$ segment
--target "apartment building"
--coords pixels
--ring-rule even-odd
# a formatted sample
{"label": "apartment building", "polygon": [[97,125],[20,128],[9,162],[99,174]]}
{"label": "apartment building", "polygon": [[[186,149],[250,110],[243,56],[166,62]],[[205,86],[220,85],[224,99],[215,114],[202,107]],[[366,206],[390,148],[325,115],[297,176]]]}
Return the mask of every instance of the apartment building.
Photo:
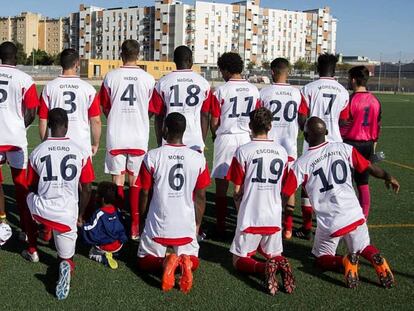
{"label": "apartment building", "polygon": [[0,42],[8,41],[12,41],[21,43],[26,54],[30,54],[33,49],[41,49],[53,55],[58,54],[62,49],[68,45],[68,39],[67,35],[69,28],[69,18],[50,19],[39,14],[28,12],[23,12],[21,15],[13,17],[0,17]]}

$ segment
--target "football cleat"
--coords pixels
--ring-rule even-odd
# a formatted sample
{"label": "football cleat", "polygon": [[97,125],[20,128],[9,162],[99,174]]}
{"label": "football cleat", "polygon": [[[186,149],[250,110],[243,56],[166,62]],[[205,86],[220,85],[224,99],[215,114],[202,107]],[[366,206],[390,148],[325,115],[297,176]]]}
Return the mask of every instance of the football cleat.
{"label": "football cleat", "polygon": [[190,256],[186,255],[181,255],[180,258],[181,258],[180,262],[181,270],[181,277],[179,282],[180,290],[185,293],[189,293],[191,289],[193,284],[192,263]]}
{"label": "football cleat", "polygon": [[288,240],[290,240],[292,237],[292,231],[290,230],[286,230],[286,228],[283,232],[283,239]]}
{"label": "football cleat", "polygon": [[276,276],[278,268],[278,266],[277,262],[273,259],[270,259],[266,261],[265,270],[265,276],[264,285],[269,294],[273,296],[277,293],[279,289],[278,286],[278,281]]}
{"label": "football cleat", "polygon": [[64,260],[60,262],[59,269],[59,279],[56,288],[56,296],[58,300],[63,300],[67,298],[69,294],[70,289],[71,271],[71,266],[68,261]]}
{"label": "football cleat", "polygon": [[39,256],[37,251],[31,253],[27,250],[23,250],[21,254],[23,258],[30,262],[36,263],[39,262]]}
{"label": "football cleat", "polygon": [[114,270],[118,268],[118,262],[113,258],[113,254],[109,252],[105,252],[104,258],[103,262],[112,269],[114,269]]}
{"label": "football cleat", "polygon": [[278,271],[280,272],[282,280],[282,283],[286,292],[286,293],[291,294],[294,290],[296,288],[295,281],[291,267],[288,261],[284,256],[283,258],[277,261],[278,267]]}
{"label": "football cleat", "polygon": [[163,291],[165,291],[165,292],[170,290],[174,287],[175,283],[175,272],[177,268],[180,263],[180,259],[175,253],[171,253],[173,254],[168,255],[165,260],[164,263],[164,269],[162,277],[162,282],[161,286]]}
{"label": "football cleat", "polygon": [[395,282],[394,277],[388,264],[384,257],[382,257],[379,253],[375,255],[374,255],[372,259],[372,263],[378,276],[380,282],[383,287],[387,288],[391,288],[394,286]]}
{"label": "football cleat", "polygon": [[298,228],[300,229],[296,229],[293,231],[293,235],[298,238],[307,240],[311,240],[312,238],[312,230],[309,230],[302,227]]}
{"label": "football cleat", "polygon": [[359,258],[357,254],[353,253],[343,257],[344,274],[347,288],[352,288],[352,289],[357,287],[359,283],[358,268]]}
{"label": "football cleat", "polygon": [[42,231],[41,229],[40,236],[40,237],[43,241],[48,242],[52,239],[52,230],[49,229],[51,228],[44,227]]}
{"label": "football cleat", "polygon": [[18,240],[24,242],[28,242],[28,239],[26,233],[22,231],[21,230],[18,234]]}

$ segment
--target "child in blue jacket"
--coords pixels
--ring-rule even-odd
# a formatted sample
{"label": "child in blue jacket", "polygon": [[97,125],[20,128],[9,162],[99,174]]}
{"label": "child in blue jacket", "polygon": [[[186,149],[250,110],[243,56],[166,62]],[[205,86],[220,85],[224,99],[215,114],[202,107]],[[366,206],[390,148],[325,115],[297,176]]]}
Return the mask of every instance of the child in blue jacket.
{"label": "child in blue jacket", "polygon": [[113,257],[113,254],[119,251],[127,240],[127,236],[123,224],[121,223],[120,214],[115,205],[117,201],[117,187],[114,183],[108,182],[102,182],[98,185],[97,194],[97,202],[99,207],[93,214],[89,221],[84,223],[82,227],[82,233],[83,239],[87,244],[92,245],[89,254],[89,258],[106,265],[113,269],[117,269],[118,264]]}

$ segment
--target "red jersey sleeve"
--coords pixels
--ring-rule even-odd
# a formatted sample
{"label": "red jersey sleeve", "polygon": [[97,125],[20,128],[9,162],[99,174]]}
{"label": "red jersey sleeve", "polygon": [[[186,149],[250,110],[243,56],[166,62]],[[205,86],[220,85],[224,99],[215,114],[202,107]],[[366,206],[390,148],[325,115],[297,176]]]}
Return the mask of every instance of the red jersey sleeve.
{"label": "red jersey sleeve", "polygon": [[301,92],[301,102],[299,106],[298,113],[302,115],[307,117],[309,114],[310,113],[309,106],[303,94]]}
{"label": "red jersey sleeve", "polygon": [[211,114],[214,118],[219,118],[221,114],[221,105],[219,101],[216,96],[217,95],[213,95],[211,102],[211,106],[210,110]]}
{"label": "red jersey sleeve", "polygon": [[153,182],[153,169],[150,171],[145,163],[142,163],[140,170],[139,175],[136,182],[136,186],[137,186],[143,189],[147,190],[151,189]]}
{"label": "red jersey sleeve", "polygon": [[195,190],[200,190],[206,188],[210,185],[211,179],[210,181],[210,176],[207,164],[206,165],[204,169],[200,174],[197,179]]}
{"label": "red jersey sleeve", "polygon": [[287,197],[289,197],[293,194],[294,194],[299,185],[295,174],[293,170],[290,170],[288,174],[285,182],[282,189],[282,194]]}
{"label": "red jersey sleeve", "polygon": [[48,115],[49,111],[48,107],[44,99],[43,94],[40,99],[40,103],[38,111],[38,115],[40,119],[48,119]]}
{"label": "red jersey sleeve", "polygon": [[350,117],[350,104],[348,103],[345,108],[341,111],[339,118],[341,120],[345,120],[345,121],[349,119]]}
{"label": "red jersey sleeve", "polygon": [[106,114],[104,115],[108,115],[111,108],[110,90],[108,90],[104,84],[103,82],[102,85],[98,96],[99,96],[100,105],[102,106],[103,112]]}
{"label": "red jersey sleeve", "polygon": [[100,116],[101,112],[100,107],[100,98],[99,94],[96,94],[94,97],[93,101],[88,110],[88,118],[92,118],[95,117]]}
{"label": "red jersey sleeve", "polygon": [[39,180],[39,176],[29,161],[27,176],[27,182],[28,186],[37,187]]}
{"label": "red jersey sleeve", "polygon": [[154,87],[154,89],[150,102],[149,107],[149,111],[150,113],[154,113],[156,115],[162,115],[165,113],[164,110],[164,101],[163,99],[156,89]]}
{"label": "red jersey sleeve", "polygon": [[209,113],[210,112],[213,98],[214,94],[213,96],[211,89],[208,93],[206,98],[203,103],[201,108],[201,112],[205,113]]}
{"label": "red jersey sleeve", "polygon": [[366,159],[353,147],[352,150],[352,165],[358,173],[362,173],[362,172],[366,171],[370,164],[370,161]]}
{"label": "red jersey sleeve", "polygon": [[236,185],[242,185],[244,182],[245,176],[245,172],[243,167],[239,162],[236,157],[233,157],[229,170],[225,179],[232,182]]}
{"label": "red jersey sleeve", "polygon": [[33,109],[38,107],[39,105],[39,99],[37,93],[36,87],[34,83],[24,92],[23,101],[23,105],[28,109]]}

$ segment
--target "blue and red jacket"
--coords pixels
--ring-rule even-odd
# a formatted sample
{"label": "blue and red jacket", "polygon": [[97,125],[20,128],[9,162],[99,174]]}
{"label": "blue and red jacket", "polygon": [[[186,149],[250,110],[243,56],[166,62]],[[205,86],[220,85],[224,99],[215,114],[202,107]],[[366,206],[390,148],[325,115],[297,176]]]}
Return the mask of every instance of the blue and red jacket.
{"label": "blue and red jacket", "polygon": [[123,224],[121,223],[120,214],[117,208],[111,205],[106,206],[102,207],[95,211],[90,220],[82,226],[82,235],[83,239],[87,244],[94,245],[103,245],[110,244],[116,242],[125,243],[128,239]]}

